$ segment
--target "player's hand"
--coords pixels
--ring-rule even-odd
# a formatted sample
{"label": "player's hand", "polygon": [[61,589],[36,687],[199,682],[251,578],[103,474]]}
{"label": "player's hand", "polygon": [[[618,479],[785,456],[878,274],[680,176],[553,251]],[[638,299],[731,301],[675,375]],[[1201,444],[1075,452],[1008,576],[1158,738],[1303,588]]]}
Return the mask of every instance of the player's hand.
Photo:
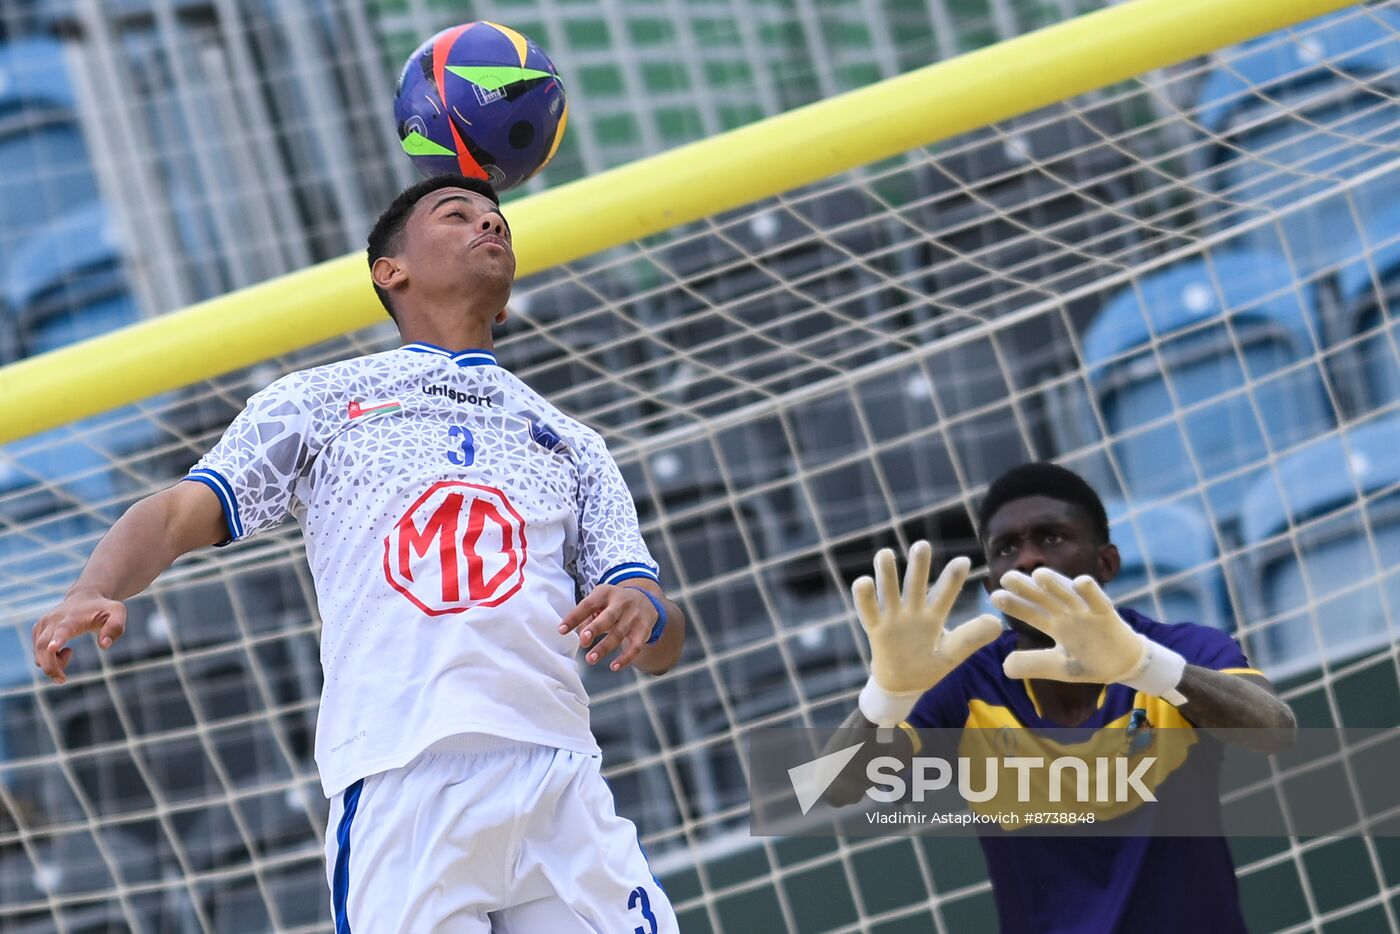
{"label": "player's hand", "polygon": [[987,613],[953,630],[945,631],[947,617],[969,573],[970,561],[965,557],[955,558],[946,565],[931,589],[928,585],[932,550],[925,540],[911,546],[902,594],[899,587],[894,552],[883,548],[875,557],[875,580],[864,576],[854,582],[852,592],[857,613],[871,643],[872,675],[859,700],[863,716],[880,726],[893,726],[905,719],[920,695],[932,687],[978,649],[997,638],[1002,629],[999,620]]}
{"label": "player's hand", "polygon": [[67,680],[65,672],[73,652],[70,642],[84,633],[97,632],[99,646],[104,649],[110,648],[124,633],[127,619],[126,607],[121,601],[113,600],[92,591],[69,592],[59,605],[40,618],[33,629],[33,648],[36,665],[55,683],[62,684]]}
{"label": "player's hand", "polygon": [[618,649],[623,650],[610,664],[610,670],[618,671],[632,663],[645,646],[658,617],[656,608],[640,589],[634,586],[602,584],[596,587],[561,621],[558,631],[562,634],[577,630],[581,644],[586,650],[585,661],[593,666]]}
{"label": "player's hand", "polygon": [[1186,701],[1175,689],[1187,664],[1182,656],[1134,631],[1120,616],[1096,580],[1085,574],[1072,580],[1045,566],[1028,575],[1019,571],[1006,572],[991,600],[997,608],[1045,633],[1057,642],[1054,648],[1014,651],[1004,660],[1003,671],[1011,679],[1025,678],[1101,684],[1122,683],[1148,694],[1164,697],[1176,705]]}

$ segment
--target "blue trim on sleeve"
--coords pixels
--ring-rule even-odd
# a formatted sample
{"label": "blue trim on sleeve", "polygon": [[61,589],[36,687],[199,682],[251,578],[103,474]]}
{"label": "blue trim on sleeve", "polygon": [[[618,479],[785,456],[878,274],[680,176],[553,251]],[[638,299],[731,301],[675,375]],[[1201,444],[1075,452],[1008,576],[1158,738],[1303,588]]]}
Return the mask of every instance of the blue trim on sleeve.
{"label": "blue trim on sleeve", "polygon": [[599,584],[616,584],[629,579],[643,577],[660,584],[658,571],[650,565],[638,562],[630,562],[616,565],[609,569],[600,576]]}
{"label": "blue trim on sleeve", "polygon": [[243,537],[244,532],[239,513],[236,496],[231,485],[221,474],[211,468],[198,468],[190,471],[188,475],[182,479],[203,483],[214,491],[219,499],[230,535],[229,543]]}
{"label": "blue trim on sleeve", "polygon": [[357,811],[358,803],[364,782],[361,778],[344,791],[344,809],[336,831],[337,851],[333,877],[333,908],[336,934],[352,934],[348,918],[349,861],[351,848],[350,839],[351,826]]}

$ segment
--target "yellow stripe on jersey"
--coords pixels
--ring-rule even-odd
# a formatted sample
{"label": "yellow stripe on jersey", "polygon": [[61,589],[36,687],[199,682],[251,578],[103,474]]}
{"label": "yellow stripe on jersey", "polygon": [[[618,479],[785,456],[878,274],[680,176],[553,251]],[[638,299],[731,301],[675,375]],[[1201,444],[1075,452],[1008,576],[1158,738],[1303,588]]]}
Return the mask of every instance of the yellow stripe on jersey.
{"label": "yellow stripe on jersey", "polygon": [[901,721],[897,726],[903,730],[912,743],[912,752],[917,755],[922,750],[923,745],[916,729],[910,725],[907,721]]}
{"label": "yellow stripe on jersey", "polygon": [[1223,674],[1238,675],[1253,675],[1261,677],[1266,677],[1262,671],[1252,668],[1245,667],[1243,668],[1233,668],[1219,669],[1218,671]]}
{"label": "yellow stripe on jersey", "polygon": [[[1127,735],[1131,711],[1099,728],[1084,742],[1067,743],[1028,731],[1009,708],[975,699],[969,701],[969,713],[958,749],[958,757],[968,759],[971,791],[985,794],[995,775],[996,791],[984,801],[968,801],[975,813],[994,815],[1017,814],[1018,820],[1000,825],[1008,832],[1034,825],[1026,816],[1039,812],[1062,810],[1082,814],[1093,811],[1096,822],[1116,818],[1136,810],[1143,802],[1131,793],[1124,802],[1114,803],[1119,757],[1126,761],[1126,770],[1132,774],[1146,758],[1154,761],[1140,776],[1141,785],[1153,790],[1185,763],[1190,749],[1198,742],[1193,726],[1173,707],[1162,699],[1137,693],[1134,704],[1147,712],[1148,729],[1186,730],[1169,743],[1153,742],[1136,754],[1129,753]],[[1010,756],[1042,759],[1041,766],[1022,770],[1003,763]],[[1078,800],[1076,779],[1087,783],[1088,800]],[[1028,794],[1019,794],[1023,783]]]}

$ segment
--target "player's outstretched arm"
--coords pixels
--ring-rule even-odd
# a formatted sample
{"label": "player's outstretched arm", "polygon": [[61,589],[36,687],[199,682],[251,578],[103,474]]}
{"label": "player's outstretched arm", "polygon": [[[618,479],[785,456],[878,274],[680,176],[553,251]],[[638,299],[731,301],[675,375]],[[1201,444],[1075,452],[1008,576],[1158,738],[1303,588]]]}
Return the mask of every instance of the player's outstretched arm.
{"label": "player's outstretched arm", "polygon": [[559,629],[561,634],[577,631],[588,664],[595,665],[605,660],[614,652],[619,652],[608,664],[612,671],[619,671],[631,664],[652,675],[664,674],[678,661],[683,647],[686,621],[681,609],[666,597],[659,584],[640,576],[616,585],[601,584],[589,593],[561,622]]}
{"label": "player's outstretched arm", "polygon": [[66,679],[65,671],[73,651],[71,640],[85,633],[98,632],[98,645],[106,650],[125,632],[126,610],[123,601],[141,592],[182,554],[226,539],[228,534],[218,496],[204,484],[182,482],[134,503],[98,543],[81,574],[58,605],[40,618],[33,631],[33,646],[36,665],[52,680],[61,685]]}
{"label": "player's outstretched arm", "polygon": [[1292,710],[1277,694],[1272,684],[1263,675],[1226,673],[1188,663],[1179,688],[1188,701],[1178,709],[1194,725],[1210,731],[1224,741],[1264,754],[1279,752],[1292,746],[1296,738],[1296,718]]}
{"label": "player's outstretched arm", "polygon": [[1030,575],[1015,571],[1006,573],[991,600],[996,607],[1049,635],[1056,643],[1054,648],[1015,651],[1007,657],[1002,668],[1008,677],[1105,684],[1119,682],[1149,695],[1163,697],[1195,725],[1218,732],[1223,739],[1267,754],[1292,745],[1295,725],[1293,714],[1262,677],[1238,676],[1188,664],[1182,655],[1149,639],[1127,626],[1096,580],[1084,574],[1072,580],[1044,566]]}
{"label": "player's outstretched arm", "polygon": [[828,742],[823,752],[832,752],[860,742],[867,743],[823,796],[828,803],[839,806],[856,802],[867,786],[864,778],[866,762],[878,755],[893,755],[905,762],[916,751],[917,740],[903,730],[878,729],[898,726],[908,717],[918,699],[976,651],[1001,635],[1001,622],[988,613],[946,632],[946,620],[969,573],[970,561],[963,556],[948,562],[932,587],[928,587],[932,550],[925,540],[911,546],[902,593],[898,580],[894,552],[883,548],[875,558],[875,580],[864,576],[853,583],[852,591],[857,614],[871,645],[871,676],[860,695],[858,708]]}

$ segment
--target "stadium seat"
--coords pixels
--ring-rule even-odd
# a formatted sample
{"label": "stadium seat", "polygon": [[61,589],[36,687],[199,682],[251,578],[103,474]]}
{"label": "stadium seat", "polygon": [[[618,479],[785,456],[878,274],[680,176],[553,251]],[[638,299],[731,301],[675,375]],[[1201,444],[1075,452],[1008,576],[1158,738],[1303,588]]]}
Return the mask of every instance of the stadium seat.
{"label": "stadium seat", "polygon": [[[917,334],[925,344],[949,343],[925,359],[945,422],[944,433],[970,484],[986,483],[1007,467],[1079,445],[1062,437],[1059,420],[1044,415],[1053,404],[1043,384],[1048,377],[1078,368],[1071,331],[1085,327],[1100,303],[1082,287],[1132,263],[1141,240],[1134,196],[1153,187],[1119,146],[1104,143],[1124,133],[1120,110],[1088,102],[1072,109],[1058,105],[957,139],[919,173],[914,205],[900,213],[926,232],[918,284],[927,306]],[[1029,306],[1054,300],[1055,313],[1025,314]],[[992,331],[984,325],[989,318],[1001,318]],[[981,415],[957,418],[975,407]],[[979,331],[971,340],[959,331]],[[1006,400],[1016,397],[1016,412]],[[1002,410],[986,408],[1000,401]]]}
{"label": "stadium seat", "polygon": [[[1111,523],[1111,539],[1118,548],[1122,562],[1120,572],[1106,590],[1115,601],[1164,622],[1194,622],[1227,630],[1233,628],[1223,610],[1226,603],[1224,580],[1215,561],[1218,553],[1216,540],[1208,522],[1199,510],[1182,503],[1160,503],[1131,514],[1129,504],[1114,499],[1106,503]],[[1178,575],[1189,575],[1169,582],[1163,582]]]}
{"label": "stadium seat", "polygon": [[[623,816],[636,823],[642,836],[664,832],[680,819],[674,794],[664,764],[658,759],[664,746],[656,725],[649,717],[642,696],[631,692],[620,692],[616,674],[609,671],[598,672],[584,665],[585,680],[590,694],[590,727],[602,751],[603,768]],[[660,720],[661,731],[673,732],[672,710],[653,695],[653,709]]]}
{"label": "stadium seat", "polygon": [[7,308],[0,304],[0,366],[4,366],[17,361],[22,357],[19,341],[18,328],[15,317]]}
{"label": "stadium seat", "polygon": [[127,292],[120,237],[103,203],[93,201],[60,214],[46,215],[49,219],[36,224],[31,216],[24,244],[9,254],[13,262],[4,282],[4,299],[19,324],[19,337],[26,356],[50,350],[133,322],[138,316]]}
{"label": "stadium seat", "polygon": [[[76,102],[64,65],[62,45],[48,38],[29,38],[0,43],[0,274],[22,261],[14,254],[27,246],[38,222],[91,204],[99,197],[86,148],[77,123]],[[9,362],[20,355],[11,308],[2,308],[6,320],[0,331],[0,361]]]}
{"label": "stadium seat", "polygon": [[[1351,10],[1298,27],[1286,40],[1273,33],[1240,46],[1205,80],[1197,99],[1200,126],[1220,142],[1202,149],[1207,184],[1220,197],[1220,211],[1228,202],[1281,213],[1277,224],[1301,273],[1307,275],[1346,257],[1344,249],[1400,191],[1400,170],[1381,172],[1377,177],[1344,190],[1341,186],[1365,172],[1393,162],[1400,131],[1392,117],[1394,95],[1400,90],[1400,12],[1385,9]],[[1290,206],[1317,195],[1318,202],[1290,211]],[[1273,224],[1257,229],[1261,237],[1273,236]]]}
{"label": "stadium seat", "polygon": [[[111,467],[112,459],[153,444],[154,428],[129,409],[90,418],[14,442],[0,450],[0,574],[17,600],[75,575],[82,556],[71,549],[78,543],[92,544],[115,516],[111,510],[123,489]],[[8,251],[8,273],[0,284],[0,300],[10,313],[9,319],[20,354],[28,357],[134,322],[138,314],[127,292],[116,239],[100,203],[74,209],[31,232],[22,248]],[[9,658],[14,647],[7,641],[0,645],[0,671],[9,672],[29,667]],[[70,550],[54,551],[61,542]]]}
{"label": "stadium seat", "polygon": [[[941,306],[972,311],[985,318],[1023,309],[1028,302],[1051,295],[1064,295],[1128,262],[1138,238],[1131,200],[1139,185],[1134,166],[1118,147],[1103,144],[1124,132],[1118,110],[1090,105],[1074,110],[1059,105],[1004,124],[1001,129],[959,138],[953,151],[938,154],[920,177],[919,208],[913,219],[924,229],[938,232],[927,240],[920,268],[930,270],[922,291]],[[1027,332],[1015,341],[1018,354],[1039,357],[1065,348],[1065,341],[1049,339],[1043,322],[1039,333]],[[1066,308],[1075,320],[1093,311],[1083,300],[1069,299]],[[1060,366],[1073,366],[1074,360],[1061,360]],[[1056,316],[1037,316],[1051,322]]]}
{"label": "stadium seat", "polygon": [[[887,331],[905,327],[907,308],[920,297],[890,285],[918,250],[916,231],[879,221],[877,204],[867,196],[848,191],[822,195],[798,191],[754,216],[686,231],[674,243],[651,254],[659,284],[644,283],[629,306],[657,344],[657,355],[669,362],[651,371],[648,384],[678,404],[725,394],[711,414],[766,397],[754,385],[776,392],[789,387],[783,377],[798,367],[810,373],[814,361],[859,349],[884,346]],[[865,322],[865,328],[852,328],[851,322]]]}
{"label": "stadium seat", "polygon": [[[250,651],[235,650],[185,657],[182,661],[145,667],[120,679],[121,710],[114,709],[111,692],[100,684],[73,684],[51,708],[64,750],[71,752],[70,769],[87,801],[101,816],[125,815],[155,807],[159,800],[171,808],[172,841],[154,827],[143,842],[147,851],[170,867],[176,864],[171,846],[180,848],[185,864],[205,871],[288,847],[315,845],[317,829],[306,809],[325,806],[319,793],[299,798],[287,792],[288,783],[311,768],[309,748],[294,735],[301,725],[270,707],[255,676]],[[262,657],[258,661],[274,706],[301,704],[306,697],[291,693],[267,673],[285,670],[287,661]],[[273,736],[276,730],[289,739],[292,762]]]}
{"label": "stadium seat", "polygon": [[276,863],[258,873],[222,878],[206,887],[205,909],[211,921],[211,934],[240,934],[257,931],[314,929],[325,920],[328,902],[324,858],[320,853],[303,848],[276,855]]}
{"label": "stadium seat", "polygon": [[522,377],[537,392],[570,413],[586,413],[589,423],[602,431],[614,425],[635,424],[640,415],[643,396],[634,373],[646,358],[647,343],[642,332],[618,308],[620,290],[608,275],[585,276],[581,281],[547,275],[534,277],[517,287],[511,299],[512,314],[496,338],[501,363]]}
{"label": "stadium seat", "polygon": [[1275,473],[1260,480],[1244,499],[1242,527],[1246,553],[1243,570],[1252,598],[1249,644],[1256,661],[1281,673],[1314,668],[1320,660],[1336,661],[1393,643],[1398,636],[1387,620],[1400,603],[1400,475],[1400,418],[1386,417],[1323,439],[1280,462]]}
{"label": "stadium seat", "polygon": [[1091,385],[1132,500],[1172,496],[1204,484],[1209,508],[1217,520],[1228,524],[1236,515],[1249,474],[1265,467],[1269,453],[1303,441],[1335,423],[1320,369],[1307,361],[1317,350],[1318,319],[1310,289],[1298,287],[1277,255],[1235,252],[1178,264],[1139,281],[1109,300],[1083,337],[1083,353]]}
{"label": "stadium seat", "polygon": [[[44,891],[38,886],[33,862],[21,846],[11,845],[0,849],[0,903],[11,905],[24,904],[41,905],[45,897]],[[19,931],[24,933],[54,930],[52,914],[44,907],[8,921]]]}
{"label": "stadium seat", "polygon": [[152,850],[123,827],[104,828],[96,833],[73,823],[63,829],[51,824],[40,828],[26,827],[26,845],[16,842],[0,846],[0,903],[9,908],[28,903],[32,910],[6,915],[5,934],[48,934],[58,929],[81,934],[109,934],[114,931],[145,930],[179,930],[173,927],[161,927],[158,907],[147,897],[128,898],[129,911],[115,898],[116,875],[124,887],[159,884],[163,879]]}
{"label": "stadium seat", "polygon": [[1329,341],[1344,348],[1334,356],[1334,366],[1351,402],[1352,415],[1400,402],[1400,320],[1392,309],[1400,308],[1400,213],[1392,210],[1380,218],[1367,233],[1365,243],[1358,243],[1355,253],[1367,252],[1366,258],[1343,267],[1337,274],[1340,314]]}
{"label": "stadium seat", "polygon": [[[10,269],[3,283],[3,301],[11,311],[21,353],[25,356],[39,354],[134,323],[140,316],[127,288],[117,236],[102,205],[96,202],[53,219],[29,235],[23,248],[10,252]],[[155,429],[129,409],[99,416],[14,443],[6,449],[15,466],[10,477],[0,473],[0,492],[25,483],[24,476],[61,480],[64,494],[81,503],[100,503],[112,498],[113,487],[107,467],[111,458],[151,444]]]}
{"label": "stadium seat", "polygon": [[[868,536],[882,534],[901,516],[919,524],[947,512],[962,512],[961,483],[977,485],[1030,458],[1006,395],[1010,390],[992,360],[984,359],[985,342],[974,342],[924,360],[907,361],[848,384],[840,382],[828,390],[811,390],[793,404],[786,412],[796,443],[802,483],[813,503],[821,503],[818,518],[825,539],[841,539],[832,552],[841,569],[865,568],[873,551],[882,546]],[[930,530],[909,528],[910,538],[928,537]],[[981,373],[969,382],[960,378],[977,373],[977,363],[985,364]]]}
{"label": "stadium seat", "polygon": [[[5,257],[26,239],[37,218],[53,217],[98,199],[96,181],[76,116],[76,103],[66,75],[62,45],[50,39],[25,39],[0,44],[0,257]],[[13,267],[13,263],[0,260],[0,267]]]}
{"label": "stadium seat", "polygon": [[1218,133],[1240,123],[1240,116],[1256,108],[1272,106],[1267,98],[1278,99],[1305,89],[1334,84],[1344,76],[1360,82],[1374,82],[1389,86],[1400,84],[1400,12],[1379,7],[1360,15],[1353,9],[1299,24],[1291,29],[1292,37],[1283,38],[1277,32],[1253,39],[1227,51],[1228,66],[1212,70],[1197,95],[1198,120],[1207,131]]}

